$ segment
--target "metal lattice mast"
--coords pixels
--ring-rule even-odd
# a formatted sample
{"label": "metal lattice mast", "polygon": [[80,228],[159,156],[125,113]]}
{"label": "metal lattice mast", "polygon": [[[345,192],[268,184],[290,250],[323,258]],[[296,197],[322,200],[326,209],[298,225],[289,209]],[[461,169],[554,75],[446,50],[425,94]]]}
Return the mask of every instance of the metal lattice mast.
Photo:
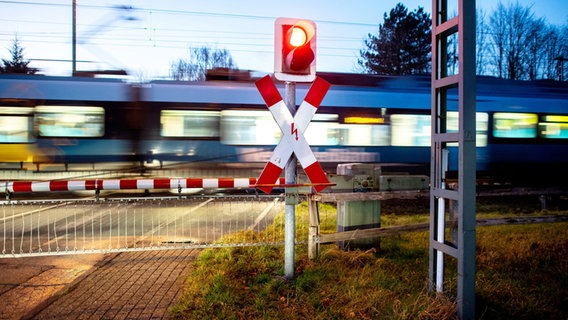
{"label": "metal lattice mast", "polygon": [[[457,259],[457,292],[458,314],[461,319],[475,319],[475,245],[476,241],[475,220],[476,153],[475,94],[475,0],[458,0],[457,16],[449,18],[447,0],[432,0],[432,116],[430,222],[429,279],[430,291],[444,292],[444,259],[452,257]],[[447,123],[449,111],[455,111],[455,107],[448,104],[448,92],[457,90],[458,99],[458,131],[449,132]],[[457,163],[458,171],[457,188],[449,188],[445,182],[448,163]],[[452,73],[453,63],[449,43],[458,42],[458,64],[457,72]],[[447,223],[449,219],[454,220],[457,230],[451,230],[451,224]],[[453,159],[457,154],[457,162]]]}

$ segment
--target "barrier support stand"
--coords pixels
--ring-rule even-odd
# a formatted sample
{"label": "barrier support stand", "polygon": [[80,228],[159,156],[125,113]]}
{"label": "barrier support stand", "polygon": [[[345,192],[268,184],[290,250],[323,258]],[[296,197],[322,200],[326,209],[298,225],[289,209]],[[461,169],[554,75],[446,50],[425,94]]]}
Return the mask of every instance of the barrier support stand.
{"label": "barrier support stand", "polygon": [[318,241],[320,229],[319,203],[313,199],[313,195],[311,193],[308,197],[308,210],[309,218],[308,241],[308,258],[311,260],[317,259],[319,256],[320,246]]}

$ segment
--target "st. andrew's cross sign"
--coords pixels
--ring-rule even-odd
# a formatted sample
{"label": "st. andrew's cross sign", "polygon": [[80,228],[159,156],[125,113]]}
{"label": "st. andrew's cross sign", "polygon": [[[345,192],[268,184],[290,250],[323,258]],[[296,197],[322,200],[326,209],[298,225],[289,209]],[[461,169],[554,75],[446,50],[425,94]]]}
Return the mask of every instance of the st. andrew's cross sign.
{"label": "st. andrew's cross sign", "polygon": [[276,147],[270,159],[263,170],[257,182],[257,187],[266,193],[270,193],[274,185],[293,153],[294,153],[312,184],[318,193],[330,185],[326,175],[318,161],[317,161],[304,136],[304,132],[317,110],[329,88],[330,84],[321,78],[316,77],[305,98],[294,116],[293,117],[273,82],[270,76],[267,75],[255,83],[268,108],[283,134],[282,138]]}

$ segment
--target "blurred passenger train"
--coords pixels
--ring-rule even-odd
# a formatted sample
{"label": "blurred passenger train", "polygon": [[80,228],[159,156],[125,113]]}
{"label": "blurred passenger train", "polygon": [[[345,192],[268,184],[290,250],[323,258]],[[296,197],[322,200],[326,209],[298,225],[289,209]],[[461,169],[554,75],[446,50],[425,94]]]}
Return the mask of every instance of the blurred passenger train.
{"label": "blurred passenger train", "polygon": [[[14,162],[22,165],[34,163],[39,169],[43,163],[72,164],[81,163],[96,164],[98,168],[111,163],[158,163],[164,167],[174,163],[217,167],[235,163],[261,165],[267,161],[282,135],[252,81],[216,81],[194,82],[156,81],[140,84],[108,79],[2,75],[0,79],[0,165]],[[388,77],[342,74],[319,74],[332,85],[305,134],[317,158],[326,169],[334,168],[337,163],[361,162],[414,165],[428,172],[430,159],[431,101],[430,78],[418,76],[404,77]],[[544,173],[566,178],[568,159],[568,84],[544,81],[524,82],[479,77],[477,83],[477,167],[479,171],[502,174],[511,174],[528,179],[542,177]],[[448,131],[457,131],[457,90],[449,93]],[[450,146],[450,170],[457,168],[457,147]],[[307,92],[308,85],[298,84],[296,98],[298,106]]]}

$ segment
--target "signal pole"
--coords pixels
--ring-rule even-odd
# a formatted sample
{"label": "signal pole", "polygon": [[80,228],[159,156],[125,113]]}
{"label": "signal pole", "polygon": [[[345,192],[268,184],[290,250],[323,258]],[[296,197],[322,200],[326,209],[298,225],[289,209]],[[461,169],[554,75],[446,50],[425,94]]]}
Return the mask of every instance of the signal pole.
{"label": "signal pole", "polygon": [[75,75],[76,71],[76,19],[76,0],[72,0],[72,76]]}
{"label": "signal pole", "polygon": [[[298,187],[285,187],[285,227],[284,231],[285,235],[285,248],[284,252],[285,278],[290,279],[294,278],[295,260],[295,208],[298,203]],[[296,112],[296,86],[295,82],[287,81],[285,85],[285,103],[290,113],[294,116]],[[293,153],[285,167],[285,185],[292,185],[296,184],[296,175],[297,161],[296,157]]]}
{"label": "signal pole", "polygon": [[299,161],[311,182],[319,185],[315,188],[318,192],[326,188],[322,184],[329,183],[325,173],[315,158],[304,136],[303,132],[311,120],[329,87],[329,83],[323,80],[315,81],[321,85],[311,87],[306,98],[298,110],[296,106],[296,82],[314,82],[316,78],[315,71],[316,27],[314,22],[309,20],[286,18],[278,18],[275,22],[275,70],[274,75],[276,79],[285,82],[285,99],[281,97],[271,78],[267,76],[257,81],[256,85],[283,134],[282,139],[275,149],[273,155],[263,170],[257,182],[262,191],[269,193],[273,188],[264,184],[272,184],[285,169],[285,230],[284,268],[285,278],[290,279],[294,278],[295,242],[295,207],[299,202],[298,187],[296,183],[296,169]]}
{"label": "signal pole", "polygon": [[[285,82],[285,104],[293,117],[296,113],[296,82],[312,82],[315,78],[316,27],[314,21],[286,18],[278,18],[275,22],[275,78]],[[285,278],[290,279],[294,278],[295,240],[295,207],[299,202],[298,187],[285,187]],[[285,167],[285,184],[290,185],[296,184],[297,157],[293,154]]]}

